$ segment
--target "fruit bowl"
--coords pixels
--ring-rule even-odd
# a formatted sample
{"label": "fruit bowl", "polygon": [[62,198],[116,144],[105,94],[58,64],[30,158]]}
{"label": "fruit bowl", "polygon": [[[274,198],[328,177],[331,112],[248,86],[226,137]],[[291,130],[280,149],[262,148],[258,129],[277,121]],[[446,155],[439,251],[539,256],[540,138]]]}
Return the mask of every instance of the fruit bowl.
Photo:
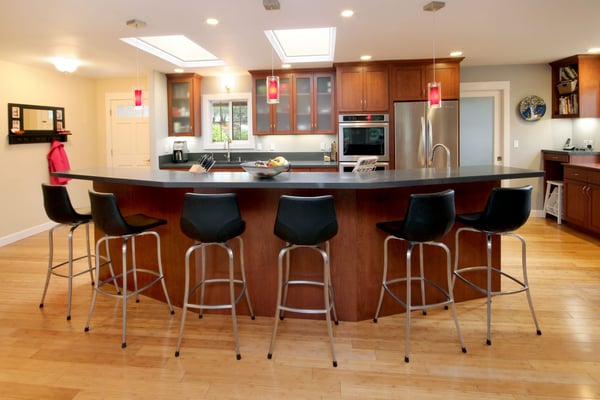
{"label": "fruit bowl", "polygon": [[253,162],[247,162],[240,164],[243,169],[250,174],[256,177],[261,178],[270,178],[275,176],[285,171],[289,171],[291,166],[289,164],[281,166],[268,166],[265,162],[261,161]]}

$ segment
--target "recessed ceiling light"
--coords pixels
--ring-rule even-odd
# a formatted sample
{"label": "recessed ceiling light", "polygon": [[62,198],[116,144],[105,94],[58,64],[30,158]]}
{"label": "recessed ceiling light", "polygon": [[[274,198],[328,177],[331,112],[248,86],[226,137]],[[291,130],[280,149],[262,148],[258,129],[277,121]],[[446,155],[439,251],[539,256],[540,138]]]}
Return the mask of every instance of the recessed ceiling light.
{"label": "recessed ceiling light", "polygon": [[209,18],[205,20],[208,25],[215,25],[219,24],[219,20],[215,18]]}
{"label": "recessed ceiling light", "polygon": [[191,68],[202,67],[223,66],[224,62],[194,42],[182,35],[171,35],[169,36],[155,36],[139,37],[121,38],[121,40],[133,46],[181,67]]}
{"label": "recessed ceiling light", "polygon": [[360,57],[360,60],[365,61],[371,60],[372,58],[372,56],[370,55],[364,55]]}
{"label": "recessed ceiling light", "polygon": [[265,34],[282,62],[287,63],[310,62],[326,62],[333,61],[336,29],[332,27],[328,28],[298,29],[276,30],[265,31]]}
{"label": "recessed ceiling light", "polygon": [[453,51],[448,54],[452,57],[459,57],[463,55],[463,52],[461,51]]}
{"label": "recessed ceiling light", "polygon": [[281,65],[281,68],[285,69],[289,69],[291,68],[291,64],[285,63]]}
{"label": "recessed ceiling light", "polygon": [[595,54],[600,53],[600,48],[596,47],[597,48],[592,48],[588,49],[588,53]]}
{"label": "recessed ceiling light", "polygon": [[183,73],[184,71],[184,69],[180,68],[175,68],[174,71],[176,73]]}
{"label": "recessed ceiling light", "polygon": [[350,9],[346,9],[341,12],[341,16],[348,18],[353,16],[354,15],[354,11]]}

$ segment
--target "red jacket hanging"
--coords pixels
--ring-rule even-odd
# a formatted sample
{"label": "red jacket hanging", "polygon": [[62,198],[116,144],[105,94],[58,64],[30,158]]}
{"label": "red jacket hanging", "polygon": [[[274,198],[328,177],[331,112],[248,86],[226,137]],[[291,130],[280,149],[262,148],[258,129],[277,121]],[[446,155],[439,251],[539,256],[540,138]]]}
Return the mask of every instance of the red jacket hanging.
{"label": "red jacket hanging", "polygon": [[64,144],[54,139],[51,144],[51,148],[47,155],[49,169],[50,175],[50,184],[57,184],[62,185],[69,182],[70,178],[56,177],[51,174],[53,172],[70,170],[70,166],[68,158],[66,153],[64,149]]}

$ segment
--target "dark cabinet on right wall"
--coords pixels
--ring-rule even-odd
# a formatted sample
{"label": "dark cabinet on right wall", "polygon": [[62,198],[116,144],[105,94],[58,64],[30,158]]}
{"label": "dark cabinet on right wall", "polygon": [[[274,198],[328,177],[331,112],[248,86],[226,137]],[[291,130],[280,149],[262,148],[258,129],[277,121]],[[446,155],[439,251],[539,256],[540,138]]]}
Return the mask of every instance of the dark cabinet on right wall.
{"label": "dark cabinet on right wall", "polygon": [[596,118],[600,117],[600,55],[585,54],[583,55],[576,55],[549,63],[552,68],[552,118]]}

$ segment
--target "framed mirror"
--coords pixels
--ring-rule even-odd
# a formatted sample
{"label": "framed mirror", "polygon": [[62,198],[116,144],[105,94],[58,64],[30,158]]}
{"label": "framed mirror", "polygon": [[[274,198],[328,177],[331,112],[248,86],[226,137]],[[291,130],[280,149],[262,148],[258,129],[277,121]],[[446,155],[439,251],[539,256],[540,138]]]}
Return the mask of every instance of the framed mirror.
{"label": "framed mirror", "polygon": [[8,112],[9,144],[49,142],[53,140],[66,141],[65,118],[64,108],[60,107],[8,103]]}

